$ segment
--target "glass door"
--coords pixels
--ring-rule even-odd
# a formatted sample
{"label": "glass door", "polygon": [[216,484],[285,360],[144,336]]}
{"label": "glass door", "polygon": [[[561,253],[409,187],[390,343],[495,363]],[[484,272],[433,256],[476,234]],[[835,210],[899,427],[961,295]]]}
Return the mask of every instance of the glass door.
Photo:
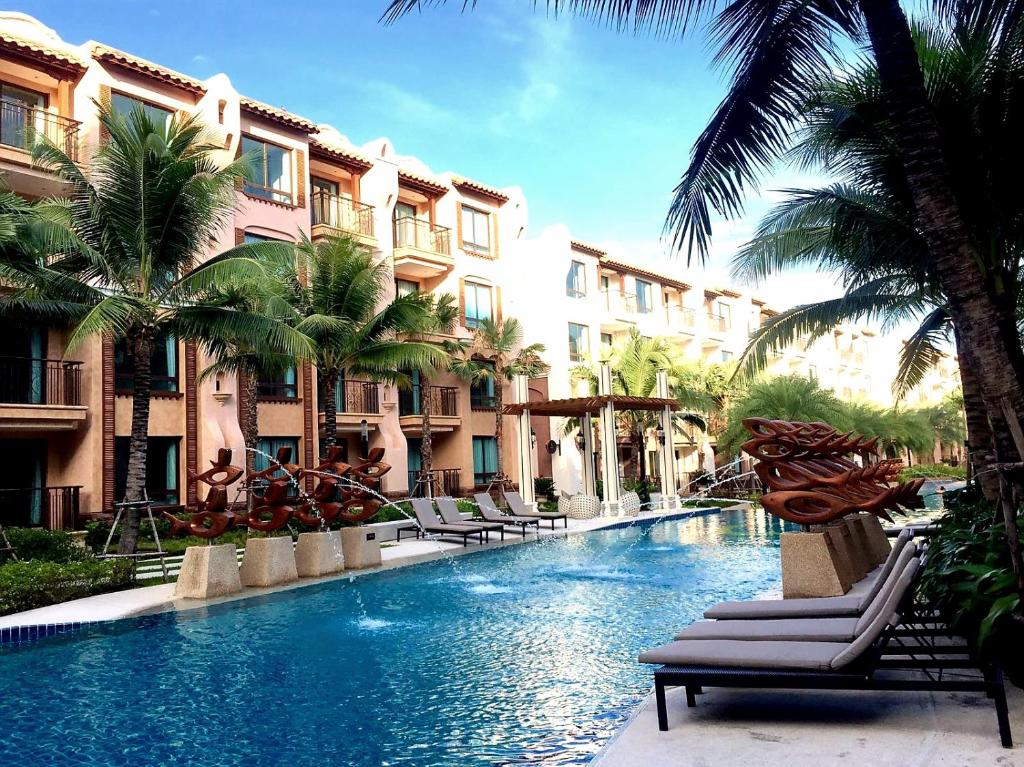
{"label": "glass door", "polygon": [[394,215],[395,231],[395,244],[401,246],[417,246],[416,233],[416,219],[417,211],[415,206],[402,202],[398,202],[395,207]]}
{"label": "glass door", "polygon": [[339,196],[339,186],[337,182],[315,177],[311,177],[311,184],[313,191],[313,206],[311,212],[312,224],[322,224],[335,227],[339,226],[338,204]]}
{"label": "glass door", "polygon": [[36,133],[42,133],[44,129],[44,111],[46,107],[46,95],[4,83],[0,83],[0,100],[2,107],[0,114],[0,143],[28,151],[31,150]]}

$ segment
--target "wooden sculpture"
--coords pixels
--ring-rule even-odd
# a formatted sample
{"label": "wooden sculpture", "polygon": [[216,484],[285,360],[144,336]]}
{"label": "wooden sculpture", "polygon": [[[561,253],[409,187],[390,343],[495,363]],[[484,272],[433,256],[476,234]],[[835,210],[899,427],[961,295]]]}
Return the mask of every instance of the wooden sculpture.
{"label": "wooden sculpture", "polygon": [[236,482],[245,472],[242,468],[231,465],[232,450],[223,448],[218,451],[217,459],[211,462],[211,468],[201,473],[187,471],[188,482],[204,484],[209,488],[205,497],[197,502],[197,510],[190,520],[183,520],[168,512],[163,512],[163,517],[171,523],[170,535],[176,535],[186,531],[199,538],[211,539],[217,537],[233,527],[235,523],[235,516],[228,508],[228,487]]}
{"label": "wooden sculpture", "polygon": [[271,532],[285,527],[293,515],[295,510],[292,504],[296,497],[289,492],[291,487],[297,487],[303,471],[300,466],[290,463],[291,455],[291,447],[283,446],[278,449],[276,460],[270,462],[266,469],[248,474],[246,480],[251,492],[255,484],[266,481],[261,497],[255,497],[248,513],[236,518],[236,524],[264,532]]}
{"label": "wooden sculpture", "polygon": [[[901,461],[879,458],[876,449],[877,438],[868,440],[851,432],[842,433],[827,424],[778,421],[751,417],[742,424],[753,437],[741,446],[743,451],[757,460],[755,471],[769,491],[763,495],[761,501],[765,509],[782,519],[806,525],[826,523],[857,512],[867,512],[892,522],[889,511],[902,513],[905,508],[919,508],[924,504],[919,492],[924,480],[897,483]],[[851,459],[852,455],[860,456],[865,465],[859,465]]]}
{"label": "wooden sculpture", "polygon": [[[376,447],[370,451],[365,461],[354,467],[340,461],[340,449],[331,447],[316,470],[319,482],[312,494],[311,500],[297,509],[294,516],[303,524],[312,527],[319,526],[324,527],[338,520],[353,523],[364,521],[374,516],[379,510],[382,504],[379,496],[380,480],[392,467],[382,462],[384,450]],[[323,476],[325,472],[336,476]]]}

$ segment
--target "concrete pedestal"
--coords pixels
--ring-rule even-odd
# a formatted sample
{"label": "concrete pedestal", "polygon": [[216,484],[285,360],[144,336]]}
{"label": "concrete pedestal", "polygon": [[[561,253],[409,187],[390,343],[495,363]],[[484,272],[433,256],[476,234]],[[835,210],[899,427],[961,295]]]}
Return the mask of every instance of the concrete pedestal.
{"label": "concrete pedestal", "polygon": [[186,548],[184,557],[174,592],[174,598],[205,599],[235,594],[242,590],[235,544],[222,544],[221,545],[195,546]]}
{"label": "concrete pedestal", "polygon": [[340,530],[341,535],[344,565],[346,569],[362,569],[379,566],[382,562],[379,542],[376,538],[376,533],[363,526],[357,527],[347,527]]}
{"label": "concrete pedestal", "polygon": [[784,598],[825,597],[843,595],[848,588],[843,583],[850,578],[847,560],[841,553],[836,543],[838,535],[823,529],[817,532],[782,533],[780,541]]}
{"label": "concrete pedestal", "polygon": [[601,501],[601,516],[612,517],[623,515],[620,502]]}
{"label": "concrete pedestal", "polygon": [[847,516],[844,520],[855,546],[855,550],[866,573],[873,569],[878,564],[869,539],[863,525],[863,516],[859,514]]}
{"label": "concrete pedestal", "polygon": [[876,565],[884,562],[891,552],[892,547],[879,518],[869,514],[863,514],[861,518],[861,524]]}
{"label": "concrete pedestal", "polygon": [[249,538],[246,543],[245,552],[240,570],[241,583],[246,586],[265,587],[287,583],[298,579],[293,543],[289,535],[270,538]]}
{"label": "concrete pedestal", "polygon": [[316,577],[339,572],[344,569],[344,560],[341,535],[340,531],[300,533],[295,550],[295,557],[296,569],[299,577]]}

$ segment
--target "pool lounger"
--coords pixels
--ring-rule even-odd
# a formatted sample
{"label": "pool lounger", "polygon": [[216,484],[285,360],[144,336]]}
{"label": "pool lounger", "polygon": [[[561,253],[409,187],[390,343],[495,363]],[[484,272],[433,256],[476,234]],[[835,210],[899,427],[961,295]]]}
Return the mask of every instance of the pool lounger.
{"label": "pool lounger", "polygon": [[536,517],[506,514],[500,511],[487,493],[476,493],[474,497],[485,521],[520,527],[523,536],[525,539],[527,526],[533,525],[538,535],[540,519]]}
{"label": "pool lounger", "polygon": [[[895,565],[873,599],[860,616],[768,619],[726,620],[708,620],[695,622],[674,637],[678,640],[730,640],[753,641],[768,640],[810,642],[852,642],[867,628],[882,609],[900,582],[901,574],[915,561],[916,546],[912,543],[903,547]],[[908,583],[906,588],[897,594],[897,604],[908,597],[915,583]]]}
{"label": "pool lounger", "polygon": [[513,515],[521,517],[535,518],[539,520],[547,519],[551,520],[551,529],[555,530],[555,521],[561,519],[567,529],[567,514],[559,512],[545,512],[531,511],[518,492],[502,490],[505,501]]}
{"label": "pool lounger", "polygon": [[424,498],[410,499],[414,513],[421,530],[425,533],[437,533],[443,535],[461,536],[463,540],[463,545],[468,547],[468,536],[477,535],[481,544],[483,543],[485,530],[479,526],[466,524],[458,525],[444,523],[437,515],[431,499]]}
{"label": "pool lounger", "polygon": [[[895,588],[868,627],[851,642],[705,640],[679,640],[642,653],[639,658],[641,663],[664,664],[654,672],[655,692],[659,729],[668,730],[666,687],[686,687],[687,706],[693,707],[705,687],[779,689],[870,690],[983,692],[994,702],[1002,746],[1013,747],[1002,673],[998,666],[982,669],[982,676],[973,678],[941,673],[949,669],[978,669],[980,664],[960,647],[948,649],[938,646],[888,649],[889,629],[900,624],[901,618],[895,610],[916,576],[919,562],[915,559],[904,569]],[[926,675],[876,676],[879,670],[909,672],[924,671]],[[966,659],[950,658],[946,655],[966,655]]]}
{"label": "pool lounger", "polygon": [[911,531],[904,531],[895,541],[887,559],[856,584],[843,596],[810,598],[734,601],[721,603],[705,611],[704,617],[710,619],[742,620],[753,619],[827,617],[844,616],[848,617],[861,615],[873,599],[895,565],[903,548],[911,543],[912,535]]}
{"label": "pool lounger", "polygon": [[442,520],[445,524],[458,525],[473,525],[481,528],[485,531],[485,535],[488,539],[490,530],[500,532],[500,539],[504,540],[505,529],[503,524],[488,521],[468,520],[462,516],[454,500],[449,497],[435,497],[434,502]]}

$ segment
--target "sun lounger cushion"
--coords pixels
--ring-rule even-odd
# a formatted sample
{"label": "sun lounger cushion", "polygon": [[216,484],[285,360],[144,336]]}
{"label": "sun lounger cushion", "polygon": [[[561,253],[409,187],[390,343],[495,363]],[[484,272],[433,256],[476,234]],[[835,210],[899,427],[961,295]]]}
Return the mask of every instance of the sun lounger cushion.
{"label": "sun lounger cushion", "polygon": [[676,640],[691,639],[714,640],[739,640],[750,641],[763,640],[784,641],[851,642],[855,638],[858,619],[854,617],[834,617],[836,618],[790,619],[703,621],[696,622],[676,635]]}
{"label": "sun lounger cushion", "polygon": [[742,668],[829,670],[834,658],[847,649],[848,643],[834,642],[711,640],[688,639],[673,642],[642,653],[638,658],[641,663],[673,665],[689,665]]}

